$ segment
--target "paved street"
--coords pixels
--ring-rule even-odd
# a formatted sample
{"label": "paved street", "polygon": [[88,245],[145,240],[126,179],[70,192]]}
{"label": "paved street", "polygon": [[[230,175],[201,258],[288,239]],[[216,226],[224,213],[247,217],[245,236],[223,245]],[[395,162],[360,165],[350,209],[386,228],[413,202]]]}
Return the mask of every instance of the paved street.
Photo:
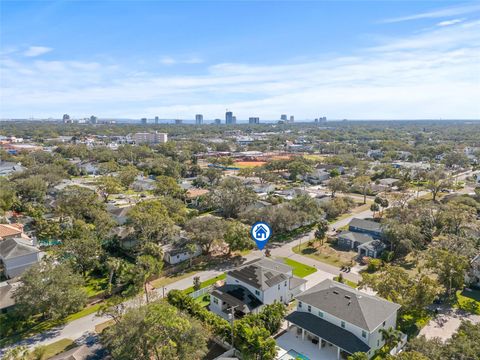
{"label": "paved street", "polygon": [[[40,345],[47,345],[63,338],[68,338],[74,340],[78,339],[90,332],[94,332],[95,326],[109,319],[106,317],[99,317],[94,314],[92,314],[55,328],[22,341],[15,345],[23,345],[33,348]],[[320,262],[308,257],[302,256],[293,252],[292,248],[313,238],[314,232],[312,231],[307,234],[297,239],[277,247],[272,247],[271,253],[273,257],[287,257],[299,262],[315,267],[317,272],[306,277],[307,281],[307,288],[311,287],[327,278],[332,278],[340,273],[340,269],[334,266]],[[201,281],[205,281],[221,274],[230,268],[219,270],[208,270],[197,273],[189,277],[170,284],[165,287],[165,293],[173,289],[178,289],[182,290],[192,286],[194,277],[199,276]],[[372,212],[368,209],[359,213],[354,213],[349,216],[331,224],[330,229],[337,229],[346,225],[350,222],[352,218],[368,218],[372,216]],[[361,276],[351,271],[350,273],[342,273],[346,279],[356,282],[360,280]],[[262,252],[257,250],[252,252],[245,257],[245,261],[249,261],[263,256]],[[155,290],[157,296],[162,297],[164,289],[160,288]],[[435,334],[437,333],[434,327],[429,327],[425,330]],[[459,180],[464,179],[469,173],[458,175]],[[467,188],[459,191],[459,193],[467,193],[472,190]],[[419,197],[427,193],[425,192],[420,192]],[[2,350],[0,350],[0,357],[2,354]]]}

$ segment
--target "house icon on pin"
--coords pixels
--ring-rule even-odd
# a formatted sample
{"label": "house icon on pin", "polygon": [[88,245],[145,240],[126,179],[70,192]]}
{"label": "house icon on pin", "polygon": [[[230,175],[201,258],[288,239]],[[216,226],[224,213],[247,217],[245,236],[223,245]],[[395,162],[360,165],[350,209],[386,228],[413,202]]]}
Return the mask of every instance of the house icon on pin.
{"label": "house icon on pin", "polygon": [[259,225],[255,230],[255,237],[256,239],[261,240],[266,239],[267,235],[267,230],[263,225]]}

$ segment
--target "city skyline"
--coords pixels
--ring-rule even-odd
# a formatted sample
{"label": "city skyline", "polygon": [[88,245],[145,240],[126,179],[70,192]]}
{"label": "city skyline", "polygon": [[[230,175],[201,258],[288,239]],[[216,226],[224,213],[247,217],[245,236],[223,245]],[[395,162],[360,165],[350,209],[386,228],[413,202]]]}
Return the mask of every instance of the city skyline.
{"label": "city skyline", "polygon": [[1,91],[0,118],[58,118],[65,112],[74,117],[89,117],[130,119],[153,118],[189,119],[200,113],[207,119],[221,118],[226,108],[233,109],[238,119],[277,119],[280,114],[294,114],[297,120],[312,120],[320,115],[332,119],[479,119],[480,115],[479,96],[480,3],[474,2],[376,2],[373,8],[366,3],[334,2],[157,2],[22,2],[2,2],[0,61]]}

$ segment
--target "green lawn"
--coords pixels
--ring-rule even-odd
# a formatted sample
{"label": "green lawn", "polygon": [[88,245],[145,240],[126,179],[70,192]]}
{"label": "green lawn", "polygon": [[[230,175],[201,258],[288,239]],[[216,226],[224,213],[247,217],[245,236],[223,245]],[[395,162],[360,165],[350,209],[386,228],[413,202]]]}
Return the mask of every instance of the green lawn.
{"label": "green lawn", "polygon": [[45,360],[70,349],[75,346],[73,340],[69,339],[61,339],[51,344],[44,346],[40,346],[36,348],[28,355],[27,360]]}
{"label": "green lawn", "polygon": [[[309,257],[313,259],[333,266],[338,267],[344,266],[350,263],[353,257],[353,255],[347,259],[348,258],[342,258],[335,253],[336,252],[325,253],[317,251],[317,249],[312,247],[308,245],[308,241],[304,243],[296,246],[292,249],[294,252],[303,256]],[[348,253],[345,254],[348,255]]]}
{"label": "green lawn", "polygon": [[209,305],[210,303],[210,296],[209,294],[205,294],[205,295],[199,297],[195,299],[195,302],[200,304],[203,307],[205,307]]}
{"label": "green lawn", "polygon": [[88,276],[86,281],[85,282],[85,287],[84,287],[86,291],[88,296],[91,297],[101,294],[107,289],[108,285],[108,277],[100,278],[92,276]]}
{"label": "green lawn", "polygon": [[313,267],[296,261],[288,258],[283,258],[284,263],[287,265],[291,266],[293,270],[293,275],[302,278],[314,273],[318,270],[317,269]]}
{"label": "green lawn", "polygon": [[[358,284],[345,278],[344,277],[342,282],[347,285],[353,288],[355,288],[359,285]],[[335,281],[339,281],[339,277],[337,276],[335,277],[334,278]]]}
{"label": "green lawn", "polygon": [[417,336],[420,331],[432,318],[430,314],[426,312],[420,313],[414,313],[404,314],[398,318],[398,326],[401,331],[407,335],[409,339],[413,337]]}
{"label": "green lawn", "polygon": [[[211,279],[205,281],[200,284],[200,289],[207,287],[216,283],[217,281],[226,279],[226,274],[224,273],[225,274],[221,274]],[[193,292],[194,291],[193,286],[190,287],[184,290],[184,292],[188,294]]]}
{"label": "green lawn", "polygon": [[474,290],[468,291],[464,289],[463,291],[457,291],[456,296],[457,302],[455,306],[461,309],[474,314],[480,315],[480,290]]}
{"label": "green lawn", "polygon": [[193,270],[195,271],[189,271],[182,273],[178,275],[174,275],[165,277],[161,277],[150,282],[153,287],[155,288],[159,288],[163,287],[175,282],[189,277],[194,275],[199,271]]}

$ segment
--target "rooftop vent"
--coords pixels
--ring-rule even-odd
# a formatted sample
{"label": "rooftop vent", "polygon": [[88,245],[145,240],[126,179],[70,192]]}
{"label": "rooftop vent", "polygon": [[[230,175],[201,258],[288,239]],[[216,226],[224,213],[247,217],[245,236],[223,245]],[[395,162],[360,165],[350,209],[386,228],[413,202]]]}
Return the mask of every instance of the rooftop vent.
{"label": "rooftop vent", "polygon": [[335,290],[334,289],[333,293],[338,295],[339,293]]}
{"label": "rooftop vent", "polygon": [[345,298],[350,300],[352,298],[348,295],[345,295]]}

